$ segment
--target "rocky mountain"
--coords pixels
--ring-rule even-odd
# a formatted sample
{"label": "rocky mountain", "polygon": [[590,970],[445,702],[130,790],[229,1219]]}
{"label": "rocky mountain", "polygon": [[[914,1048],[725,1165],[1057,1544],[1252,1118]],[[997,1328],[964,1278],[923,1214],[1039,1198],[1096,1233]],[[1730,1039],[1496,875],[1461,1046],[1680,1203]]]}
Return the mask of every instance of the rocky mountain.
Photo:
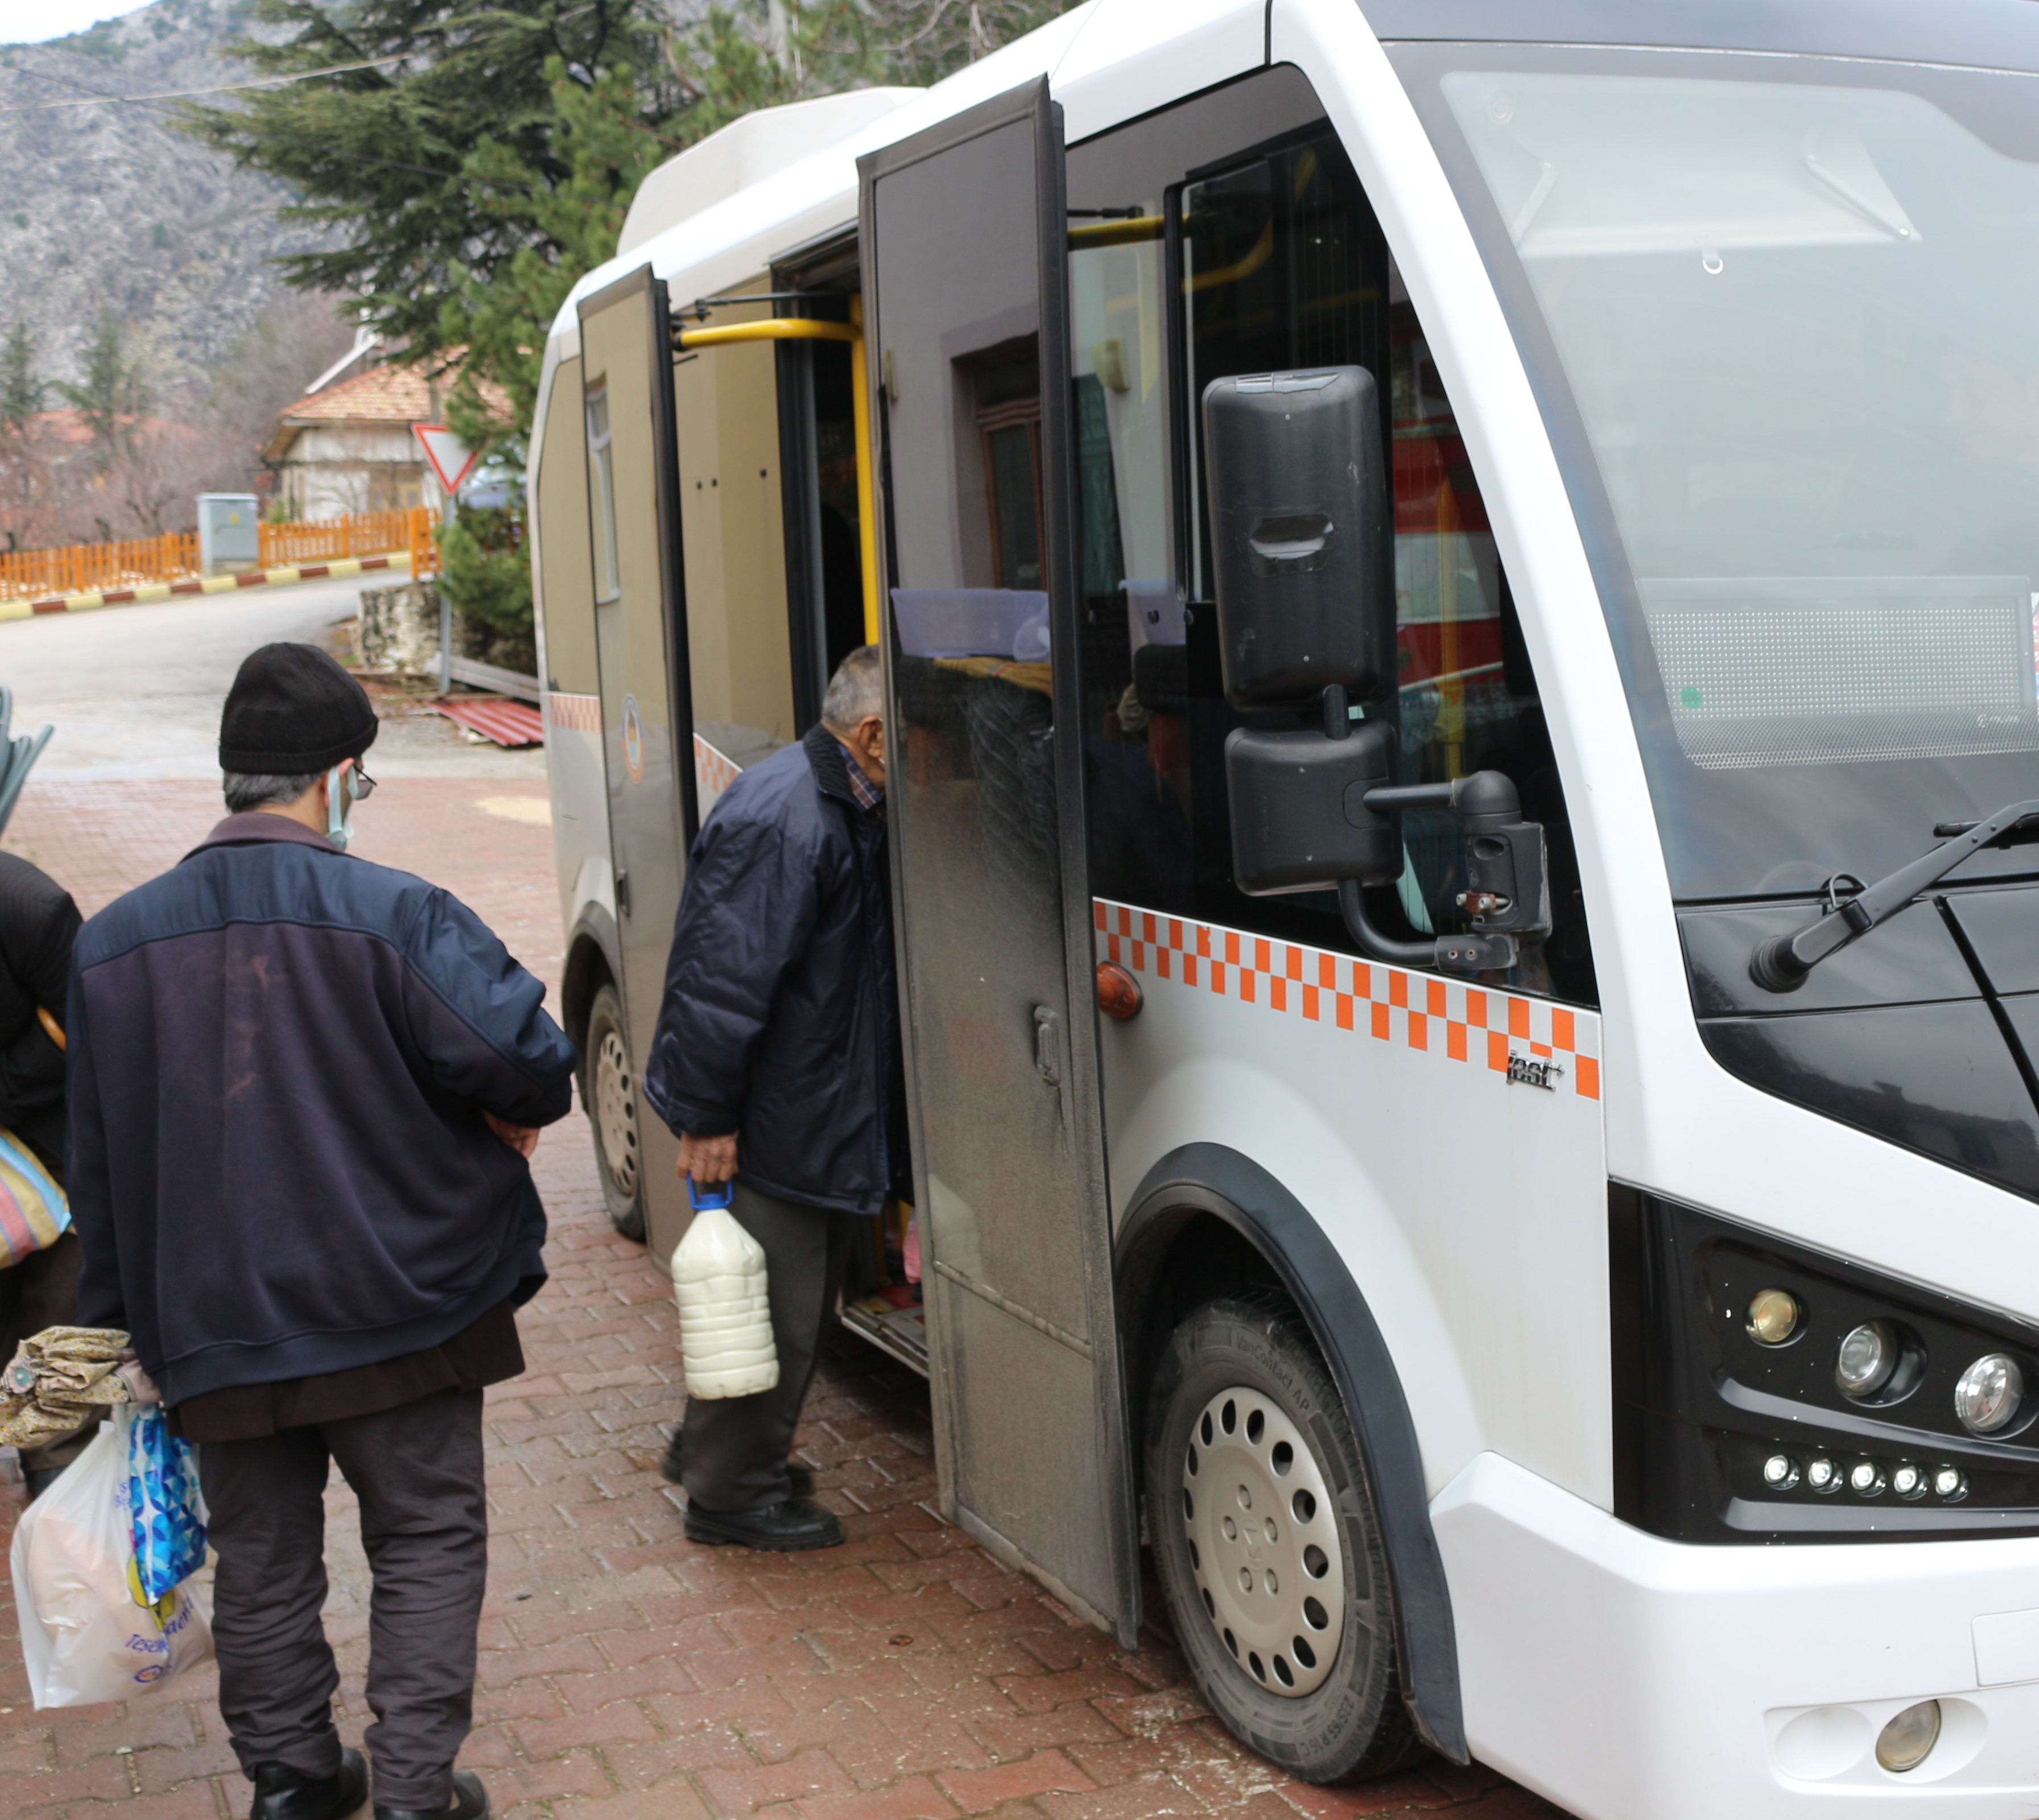
{"label": "rocky mountain", "polygon": [[158,388],[216,371],[281,291],[272,257],[315,244],[307,232],[278,220],[280,188],[171,130],[175,102],[136,99],[245,81],[250,72],[222,47],[249,28],[243,0],[158,0],[134,13],[59,40],[0,46],[0,332],[25,317],[36,336],[42,377],[74,380],[100,312],[110,304],[125,318],[150,384]]}

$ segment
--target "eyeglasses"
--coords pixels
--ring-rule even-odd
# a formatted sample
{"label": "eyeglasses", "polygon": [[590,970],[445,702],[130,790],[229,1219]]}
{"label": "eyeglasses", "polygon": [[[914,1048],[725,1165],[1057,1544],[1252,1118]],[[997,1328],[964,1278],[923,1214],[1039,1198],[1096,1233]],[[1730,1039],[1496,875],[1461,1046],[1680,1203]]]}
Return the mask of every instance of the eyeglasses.
{"label": "eyeglasses", "polygon": [[352,800],[357,801],[364,800],[373,793],[376,787],[376,781],[366,773],[362,759],[357,758],[353,762],[353,773],[350,792]]}

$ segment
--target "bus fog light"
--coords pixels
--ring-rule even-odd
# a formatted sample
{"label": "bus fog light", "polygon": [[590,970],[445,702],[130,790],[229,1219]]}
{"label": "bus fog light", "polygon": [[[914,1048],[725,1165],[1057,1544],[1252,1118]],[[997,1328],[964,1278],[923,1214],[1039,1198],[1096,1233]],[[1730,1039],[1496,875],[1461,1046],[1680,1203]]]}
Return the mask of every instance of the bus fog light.
{"label": "bus fog light", "polygon": [[1916,1768],[1931,1753],[1939,1738],[1942,1723],[1940,1704],[1937,1700],[1928,1700],[1905,1708],[1885,1723],[1878,1738],[1875,1751],[1878,1762],[1885,1771],[1900,1774]]}
{"label": "bus fog light", "polygon": [[1897,1333],[1888,1322],[1875,1321],[1857,1325],[1841,1340],[1834,1375],[1838,1387],[1850,1397],[1859,1399],[1873,1396],[1888,1383],[1896,1370],[1900,1353]]}
{"label": "bus fog light", "polygon": [[1849,1473],[1849,1488],[1859,1495],[1872,1496],[1879,1495],[1884,1488],[1885,1480],[1881,1469],[1873,1461],[1864,1460],[1857,1463]]}
{"label": "bus fog light", "polygon": [[1986,1434],[2000,1431],[2014,1419],[2022,1403],[2023,1388],[2022,1371],[2016,1361],[2001,1353],[1987,1355],[1974,1361],[1962,1374],[1954,1391],[1954,1409],[1961,1423],[1973,1433]]}
{"label": "bus fog light", "polygon": [[1805,1482],[1814,1492],[1826,1493],[1834,1491],[1840,1483],[1839,1470],[1832,1461],[1824,1457],[1813,1458],[1808,1465],[1805,1472]]}
{"label": "bus fog light", "polygon": [[1899,1465],[1891,1474],[1891,1489],[1900,1498],[1909,1499],[1922,1496],[1926,1488],[1924,1473],[1918,1466],[1909,1462]]}
{"label": "bus fog light", "polygon": [[1758,1292],[1749,1303],[1746,1329],[1750,1336],[1761,1344],[1775,1347],[1783,1344],[1798,1331],[1802,1310],[1797,1298],[1787,1291],[1771,1287]]}
{"label": "bus fog light", "polygon": [[1952,1466],[1942,1465],[1934,1474],[1932,1489],[1937,1496],[1950,1501],[1958,1500],[1965,1495],[1968,1488],[1965,1475]]}
{"label": "bus fog light", "polygon": [[1779,1453],[1770,1457],[1765,1462],[1763,1471],[1765,1484],[1772,1490],[1789,1491],[1798,1483],[1800,1474],[1797,1463],[1788,1456]]}

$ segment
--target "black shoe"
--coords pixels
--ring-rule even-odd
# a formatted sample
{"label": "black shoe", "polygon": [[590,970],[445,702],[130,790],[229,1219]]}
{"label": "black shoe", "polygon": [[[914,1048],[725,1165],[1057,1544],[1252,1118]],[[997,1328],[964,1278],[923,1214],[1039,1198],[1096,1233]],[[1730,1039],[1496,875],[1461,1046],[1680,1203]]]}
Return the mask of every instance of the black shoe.
{"label": "black shoe", "polygon": [[458,1770],[454,1773],[454,1800],[450,1807],[431,1810],[396,1807],[378,1802],[374,1809],[374,1820],[488,1820],[491,1811],[489,1798],[479,1777],[470,1771]]}
{"label": "black shoe", "polygon": [[355,1813],[367,1799],[368,1786],[366,1764],[360,1751],[346,1747],[336,1775],[317,1779],[279,1765],[260,1765],[253,1773],[256,1793],[250,1820],[340,1820]]}
{"label": "black shoe", "polygon": [[738,1513],[712,1512],[690,1503],[685,1518],[687,1539],[711,1545],[739,1543],[761,1551],[794,1552],[840,1546],[845,1539],[840,1520],[830,1511],[807,1499],[794,1499],[754,1511]]}
{"label": "black shoe", "polygon": [[32,1502],[49,1491],[61,1476],[63,1468],[25,1468],[23,1476],[28,1500]]}
{"label": "black shoe", "polygon": [[[816,1483],[813,1469],[789,1459],[786,1469],[791,1499],[811,1500],[815,1494]],[[683,1431],[676,1427],[670,1441],[660,1469],[663,1476],[673,1484],[683,1484]]]}

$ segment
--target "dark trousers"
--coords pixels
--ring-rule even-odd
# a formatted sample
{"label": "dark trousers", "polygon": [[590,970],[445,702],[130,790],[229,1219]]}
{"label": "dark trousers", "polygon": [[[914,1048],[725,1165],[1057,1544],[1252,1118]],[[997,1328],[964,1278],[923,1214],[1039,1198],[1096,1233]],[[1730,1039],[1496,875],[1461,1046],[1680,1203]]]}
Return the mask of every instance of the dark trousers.
{"label": "dark trousers", "polygon": [[[76,1325],[77,1286],[82,1261],[82,1248],[74,1231],[66,1229],[51,1246],[32,1254],[13,1267],[0,1270],[0,1366],[12,1358],[23,1341],[51,1327]],[[97,1431],[97,1418],[77,1434],[21,1451],[24,1469],[60,1469],[75,1460]]]}
{"label": "dark trousers", "polygon": [[219,1667],[219,1705],[244,1772],[274,1763],[317,1777],[336,1773],[341,1748],[330,1707],[339,1677],[320,1617],[328,1586],[324,1561],[324,1495],[332,1461],[359,1497],[362,1537],[373,1575],[367,1698],[376,1719],[366,1732],[378,1803],[429,1811],[450,1804],[454,1761],[469,1732],[488,1553],[480,1392],[449,1389],[384,1412],[198,1449],[211,1544],[217,1553],[213,1624]]}
{"label": "dark trousers", "polygon": [[780,1376],[774,1389],[743,1397],[689,1400],[683,1424],[683,1484],[689,1500],[712,1512],[746,1512],[784,1501],[790,1494],[785,1466],[822,1341],[832,1323],[852,1240],[866,1223],[856,1215],[827,1212],[785,1202],[749,1187],[737,1178],[730,1212],[766,1252],[768,1293]]}

